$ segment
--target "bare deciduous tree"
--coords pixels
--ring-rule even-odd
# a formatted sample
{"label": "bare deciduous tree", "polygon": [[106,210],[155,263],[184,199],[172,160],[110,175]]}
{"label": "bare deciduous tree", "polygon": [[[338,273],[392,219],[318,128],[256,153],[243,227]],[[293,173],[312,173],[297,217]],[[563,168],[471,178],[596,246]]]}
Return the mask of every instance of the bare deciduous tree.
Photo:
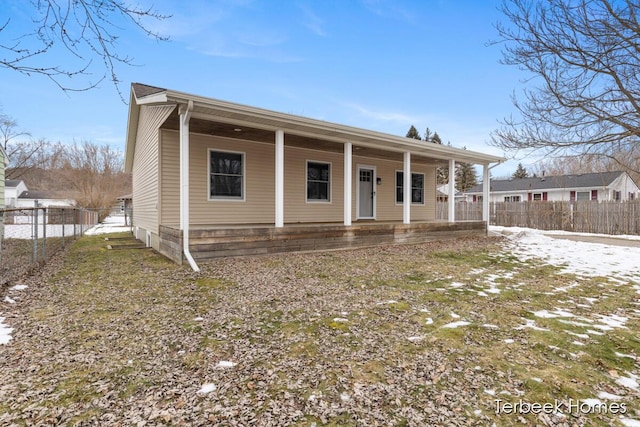
{"label": "bare deciduous tree", "polygon": [[640,154],[640,30],[638,19],[640,3],[628,0],[552,0],[546,1],[504,0],[501,8],[509,23],[496,24],[500,39],[494,42],[503,44],[503,63],[515,66],[530,73],[529,88],[524,91],[524,100],[512,97],[520,117],[504,119],[502,128],[493,133],[493,143],[506,150],[537,149],[558,154],[587,154],[611,159],[626,167],[637,167]]}
{"label": "bare deciduous tree", "polygon": [[[152,7],[145,8],[123,0],[76,0],[70,1],[50,0],[16,2],[13,7],[32,18],[33,27],[28,30],[16,29],[11,17],[0,23],[0,50],[3,54],[0,58],[0,66],[28,75],[41,75],[48,78],[64,91],[89,90],[105,79],[111,80],[121,97],[116,69],[117,64],[132,64],[133,59],[129,56],[119,52],[118,41],[124,31],[132,27],[142,32],[153,39],[164,42],[167,38],[152,30],[146,19],[163,20],[170,17],[160,13]],[[103,70],[98,77],[76,86],[71,87],[73,78],[82,75],[88,77],[93,73],[93,59],[98,59],[102,62]],[[64,61],[60,60],[59,54],[63,54]]]}
{"label": "bare deciduous tree", "polygon": [[81,144],[66,146],[63,154],[64,158],[61,168],[56,171],[58,175],[66,197],[74,199],[79,207],[98,210],[100,221],[106,216],[118,197],[130,191],[130,176],[124,172],[122,154],[107,145],[99,145],[86,141]]}

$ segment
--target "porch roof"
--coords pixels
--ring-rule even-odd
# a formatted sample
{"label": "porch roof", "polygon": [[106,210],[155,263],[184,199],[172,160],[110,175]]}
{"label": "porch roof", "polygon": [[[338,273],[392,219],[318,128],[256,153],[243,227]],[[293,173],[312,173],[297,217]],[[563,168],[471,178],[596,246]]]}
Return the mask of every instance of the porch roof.
{"label": "porch roof", "polygon": [[[199,120],[203,123],[209,123],[208,127],[210,131],[218,130],[220,133],[239,132],[235,137],[269,141],[264,132],[270,133],[280,129],[287,134],[307,141],[312,140],[316,148],[331,149],[331,145],[335,146],[349,142],[374,154],[407,152],[438,161],[454,160],[460,162],[485,165],[503,161],[502,157],[415,140],[408,138],[320,120],[263,109],[136,83],[132,83],[127,136],[125,167],[128,172],[132,167],[138,117],[141,105],[177,105],[193,103],[193,120]],[[177,125],[177,113],[169,119],[166,127],[174,129]]]}

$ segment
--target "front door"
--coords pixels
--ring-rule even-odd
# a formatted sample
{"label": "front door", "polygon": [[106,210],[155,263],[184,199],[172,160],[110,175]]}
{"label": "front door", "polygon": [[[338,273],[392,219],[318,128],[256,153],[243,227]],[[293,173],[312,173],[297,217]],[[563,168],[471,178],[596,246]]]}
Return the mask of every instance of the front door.
{"label": "front door", "polygon": [[363,167],[358,167],[358,178],[359,182],[358,189],[358,219],[375,219],[375,214],[374,210],[375,202],[375,168],[362,166]]}

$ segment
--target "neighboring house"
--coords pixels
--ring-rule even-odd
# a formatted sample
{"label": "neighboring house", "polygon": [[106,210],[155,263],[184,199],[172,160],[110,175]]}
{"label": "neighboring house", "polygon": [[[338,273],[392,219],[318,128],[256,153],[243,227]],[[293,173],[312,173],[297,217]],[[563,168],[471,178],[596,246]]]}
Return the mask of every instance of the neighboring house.
{"label": "neighboring house", "polygon": [[[286,251],[327,249],[380,244],[417,242],[467,234],[486,234],[486,221],[456,223],[436,222],[436,167],[461,162],[482,165],[488,178],[489,165],[503,160],[499,157],[294,115],[286,114],[175,91],[133,83],[129,105],[125,169],[132,173],[133,223],[136,237],[177,262],[185,259],[197,271],[195,259]],[[451,214],[455,204],[450,203]]]}
{"label": "neighboring house", "polygon": [[7,155],[3,147],[0,144],[0,209],[5,208],[5,171],[8,161]]}
{"label": "neighboring house", "polygon": [[[448,197],[450,189],[448,183],[446,184],[442,184],[437,187],[437,201],[444,202],[448,201]],[[462,201],[466,201],[466,196],[462,193],[456,189],[455,192],[455,202]]]}
{"label": "neighboring house", "polygon": [[[537,177],[516,179],[490,180],[490,202],[497,202],[510,201],[514,202],[527,201],[571,201],[582,200],[605,201],[621,201],[632,200],[640,196],[638,186],[626,172],[620,171],[557,176]],[[475,186],[466,193],[467,201],[472,202],[482,200],[483,190],[483,183]]]}
{"label": "neighboring house", "polygon": [[57,198],[53,193],[43,191],[25,190],[20,193],[16,202],[15,207],[20,208],[27,208],[36,207],[72,207],[76,204],[74,200]]}
{"label": "neighboring house", "polygon": [[16,207],[18,198],[18,196],[28,189],[24,181],[20,180],[5,180],[5,189],[4,200],[6,208],[11,208]]}

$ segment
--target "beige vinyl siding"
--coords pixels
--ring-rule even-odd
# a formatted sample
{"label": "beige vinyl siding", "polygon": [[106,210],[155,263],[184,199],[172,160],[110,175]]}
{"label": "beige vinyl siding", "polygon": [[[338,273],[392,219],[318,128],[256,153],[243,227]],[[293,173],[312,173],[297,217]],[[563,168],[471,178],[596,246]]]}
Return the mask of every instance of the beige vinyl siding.
{"label": "beige vinyl siding", "polygon": [[[190,216],[192,225],[259,224],[273,224],[275,220],[275,145],[210,136],[191,134],[190,139]],[[285,137],[285,148],[284,217],[285,223],[343,222],[344,162],[342,153],[333,153],[287,146]],[[208,171],[209,153],[210,149],[244,153],[245,169],[245,200],[209,200]],[[357,209],[357,165],[376,166],[376,176],[382,179],[382,185],[374,187],[377,194],[376,221],[402,221],[402,205],[395,204],[395,171],[404,169],[402,162],[392,161],[354,156],[353,164],[352,219],[356,221]],[[160,163],[162,170],[161,189],[162,225],[179,225],[179,132],[162,130]],[[315,202],[306,200],[307,161],[330,163],[330,202]],[[411,219],[415,221],[435,219],[435,167],[413,164],[412,171],[425,174],[425,205],[411,205]]]}
{"label": "beige vinyl siding", "polygon": [[140,112],[133,163],[133,220],[134,226],[142,228],[152,233],[158,233],[158,206],[159,168],[158,162],[159,144],[159,127],[173,110],[175,106],[142,106]]}
{"label": "beige vinyl siding", "polygon": [[[403,162],[390,161],[354,156],[353,165],[353,193],[352,197],[353,209],[352,220],[357,221],[357,204],[358,166],[376,166],[376,178],[381,178],[381,185],[375,185],[376,197],[376,221],[403,221],[403,204],[396,204],[396,188],[395,175],[397,170],[403,170]],[[436,190],[435,181],[435,167],[416,164],[411,164],[412,173],[421,173],[425,174],[424,205],[411,204],[411,221],[418,221],[431,220],[435,219],[435,194]]]}
{"label": "beige vinyl siding", "polygon": [[[285,179],[284,190],[285,196],[284,217],[285,223],[326,222],[343,222],[344,178],[344,162],[342,154],[317,151],[292,147],[286,147],[286,135],[285,137]],[[321,201],[307,201],[307,161],[330,164],[330,198],[329,202]]]}
{"label": "beige vinyl siding", "polygon": [[[190,225],[242,224],[273,224],[275,220],[275,174],[274,169],[275,145],[266,143],[258,143],[226,138],[195,134],[190,134],[190,167]],[[209,200],[209,150],[218,150],[244,153],[245,173],[244,200]],[[162,223],[166,225],[179,225],[179,133],[174,131],[162,131],[162,157],[161,162],[163,170],[162,185]]]}
{"label": "beige vinyl siding", "polygon": [[180,220],[180,163],[179,132],[160,130],[161,141],[160,146],[160,166],[161,170],[160,193],[160,202],[161,206],[160,219],[160,224],[170,226],[179,226]]}

